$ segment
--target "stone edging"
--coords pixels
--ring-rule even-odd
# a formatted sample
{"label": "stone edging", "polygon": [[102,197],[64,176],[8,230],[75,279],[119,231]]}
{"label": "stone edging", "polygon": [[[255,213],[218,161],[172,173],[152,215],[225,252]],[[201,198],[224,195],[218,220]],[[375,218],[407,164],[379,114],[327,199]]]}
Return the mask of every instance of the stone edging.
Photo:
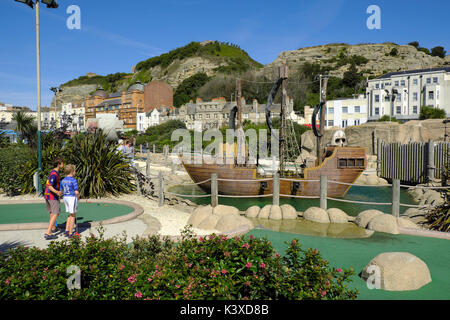
{"label": "stone edging", "polygon": [[[134,210],[130,213],[122,216],[116,217],[110,219],[98,221],[79,223],[78,226],[83,227],[95,227],[101,224],[103,225],[119,223],[134,219],[143,213],[144,209],[139,205],[135,203],[127,201],[109,199],[105,198],[106,199],[83,199],[78,202],[81,203],[108,203],[125,205],[133,208]],[[39,229],[48,229],[48,223],[20,223],[18,224],[0,224],[0,231],[34,230]],[[5,204],[41,204],[45,205],[45,200],[8,200],[6,201],[0,201],[0,205]]]}
{"label": "stone edging", "polygon": [[433,230],[424,230],[400,227],[398,227],[400,234],[411,235],[416,236],[429,237],[443,239],[450,240],[450,233],[446,232],[442,232]]}

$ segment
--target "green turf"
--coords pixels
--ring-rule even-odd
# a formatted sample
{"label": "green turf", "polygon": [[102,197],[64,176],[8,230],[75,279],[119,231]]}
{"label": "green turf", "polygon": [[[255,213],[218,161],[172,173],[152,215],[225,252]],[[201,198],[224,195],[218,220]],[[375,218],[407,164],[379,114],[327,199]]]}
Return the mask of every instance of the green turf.
{"label": "green turf", "polygon": [[[288,246],[283,242],[298,238],[303,248],[317,248],[325,259],[329,260],[332,266],[348,269],[353,266],[356,274],[349,285],[359,291],[358,299],[367,300],[396,300],[400,299],[404,300],[419,299],[450,300],[450,240],[402,235],[393,235],[375,232],[371,238],[355,239],[341,239],[291,234],[259,229],[255,229],[248,233],[258,237],[267,237],[273,244],[275,248],[281,255]],[[431,274],[432,282],[416,291],[393,292],[375,289],[369,290],[365,282],[357,274],[377,255],[386,252],[408,252],[423,260],[427,265]]]}
{"label": "green turf", "polygon": [[[45,203],[40,204],[22,204],[0,205],[0,224],[30,223],[47,222],[49,221],[49,216],[47,212]],[[104,220],[132,213],[134,209],[128,206],[115,204],[103,203],[79,203],[78,207],[77,218],[78,223],[89,222]],[[61,202],[61,213],[57,220],[58,223],[63,223],[67,220],[67,215],[64,204]]]}

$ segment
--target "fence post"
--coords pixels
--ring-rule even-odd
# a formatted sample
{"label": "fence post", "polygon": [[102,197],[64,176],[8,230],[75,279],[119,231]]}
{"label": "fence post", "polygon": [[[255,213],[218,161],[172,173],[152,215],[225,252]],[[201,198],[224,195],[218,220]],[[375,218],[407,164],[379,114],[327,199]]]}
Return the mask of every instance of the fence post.
{"label": "fence post", "polygon": [[320,208],[327,210],[327,176],[325,175],[321,175],[320,178]]}
{"label": "fence post", "polygon": [[142,155],[143,151],[143,146],[141,143],[140,148],[140,152]]}
{"label": "fence post", "polygon": [[173,159],[171,159],[171,173],[174,174],[175,172],[175,164]]}
{"label": "fence post", "polygon": [[398,218],[399,217],[400,201],[400,180],[398,179],[393,179],[392,186],[392,215]]}
{"label": "fence post", "polygon": [[273,205],[275,205],[279,206],[280,192],[280,177],[278,172],[274,172],[273,177],[273,199]]}
{"label": "fence post", "polygon": [[164,151],[165,163],[167,166],[168,156],[168,146],[166,145],[164,145]]}
{"label": "fence post", "polygon": [[147,152],[146,167],[146,175],[149,179],[150,175],[150,151],[148,148]]}
{"label": "fence post", "polygon": [[153,144],[153,154],[155,154],[156,153],[155,144]]}
{"label": "fence post", "polygon": [[139,180],[138,172],[139,170],[137,165],[136,167],[136,171],[135,175],[136,183],[137,191],[137,193],[140,197],[142,194],[142,192]]}
{"label": "fence post", "polygon": [[434,169],[435,165],[434,160],[434,142],[431,138],[428,142],[428,180],[430,181],[434,180]]}
{"label": "fence post", "polygon": [[163,173],[160,171],[158,175],[159,194],[158,197],[159,198],[158,205],[160,207],[164,205],[164,188]]}
{"label": "fence post", "polygon": [[382,171],[381,165],[382,161],[381,158],[382,140],[379,138],[377,138],[377,176],[381,177],[381,169]]}
{"label": "fence post", "polygon": [[216,207],[218,204],[218,177],[217,173],[213,173],[212,175],[211,173],[211,205],[212,207]]}

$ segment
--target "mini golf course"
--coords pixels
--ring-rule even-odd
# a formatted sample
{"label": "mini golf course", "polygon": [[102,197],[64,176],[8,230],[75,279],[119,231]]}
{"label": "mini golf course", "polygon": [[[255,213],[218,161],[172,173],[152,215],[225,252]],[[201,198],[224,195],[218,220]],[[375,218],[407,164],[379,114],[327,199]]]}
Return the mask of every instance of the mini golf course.
{"label": "mini golf course", "polygon": [[[87,201],[85,200],[78,203],[77,221],[79,224],[94,223],[101,221],[105,221],[110,223],[119,222],[124,219],[128,220],[134,217],[133,212],[136,216],[143,211],[136,210],[134,204],[127,205],[126,203],[117,203],[93,201]],[[33,203],[5,204],[0,204],[0,225],[5,229],[13,225],[31,225],[48,224],[49,219],[49,215],[46,210],[45,202],[38,202],[34,201]],[[65,206],[61,202],[61,212],[57,220],[57,224],[63,224],[67,219],[68,215],[65,211]]]}
{"label": "mini golf course", "polygon": [[[284,243],[297,237],[303,249],[314,248],[318,249],[324,259],[328,259],[331,266],[348,269],[352,266],[356,275],[352,277],[353,281],[349,283],[349,287],[359,290],[358,300],[450,300],[450,240],[404,235],[394,235],[376,232],[370,238],[345,239],[311,236],[272,231],[263,229],[254,229],[248,233],[258,237],[265,237],[272,242],[275,249],[283,256],[288,245]],[[368,288],[366,283],[358,275],[367,264],[377,255],[385,252],[408,252],[423,260],[427,265],[430,271],[432,282],[417,290],[412,291],[394,292]]]}

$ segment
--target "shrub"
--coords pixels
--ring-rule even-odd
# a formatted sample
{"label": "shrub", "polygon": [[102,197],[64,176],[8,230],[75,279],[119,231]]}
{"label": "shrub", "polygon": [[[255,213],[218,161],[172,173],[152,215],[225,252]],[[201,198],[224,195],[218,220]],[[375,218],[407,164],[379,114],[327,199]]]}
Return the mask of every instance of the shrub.
{"label": "shrub", "polygon": [[445,58],[446,54],[446,52],[442,46],[439,46],[432,48],[431,52],[431,56],[436,56],[441,58]]}
{"label": "shrub", "polygon": [[29,158],[29,151],[27,147],[19,144],[15,144],[5,148],[0,148],[0,189],[1,189],[10,196],[16,195],[21,193],[23,189],[23,185],[22,180],[18,177],[24,169]]}
{"label": "shrub", "polygon": [[[83,240],[78,238],[50,243],[48,249],[29,248],[19,247],[0,255],[0,299],[92,299],[127,300],[160,299],[164,300],[179,299],[189,300],[214,299],[355,299],[358,291],[347,288],[347,284],[354,273],[352,269],[344,270],[330,267],[328,261],[323,259],[318,251],[314,249],[303,250],[297,240],[291,241],[284,257],[279,256],[269,240],[243,236],[229,239],[223,236],[213,235],[203,238],[196,238],[187,230],[181,242],[176,245],[170,241],[154,237],[144,240],[135,239],[132,246],[126,245],[126,236],[120,238],[104,239],[101,228],[99,238],[92,236]],[[66,269],[72,265],[78,266],[81,271],[81,289],[68,290],[66,284],[67,278]]]}
{"label": "shrub", "polygon": [[395,117],[391,117],[388,115],[383,115],[379,120],[378,118],[377,122],[396,122],[401,123],[401,121],[396,119]]}
{"label": "shrub", "polygon": [[66,147],[64,151],[66,163],[70,163],[76,165],[76,177],[78,181],[80,196],[84,198],[97,198],[109,195],[117,196],[122,193],[130,193],[136,189],[132,182],[133,178],[133,173],[129,164],[123,155],[117,151],[115,142],[107,140],[105,135],[101,129],[95,133],[87,134],[80,134],[72,138]]}
{"label": "shrub", "polygon": [[446,115],[445,110],[437,108],[435,108],[432,106],[422,106],[420,112],[419,118],[420,120],[431,119],[442,119],[446,118]]}
{"label": "shrub", "polygon": [[390,52],[389,53],[390,56],[397,56],[398,54],[398,50],[396,48],[392,48]]}

